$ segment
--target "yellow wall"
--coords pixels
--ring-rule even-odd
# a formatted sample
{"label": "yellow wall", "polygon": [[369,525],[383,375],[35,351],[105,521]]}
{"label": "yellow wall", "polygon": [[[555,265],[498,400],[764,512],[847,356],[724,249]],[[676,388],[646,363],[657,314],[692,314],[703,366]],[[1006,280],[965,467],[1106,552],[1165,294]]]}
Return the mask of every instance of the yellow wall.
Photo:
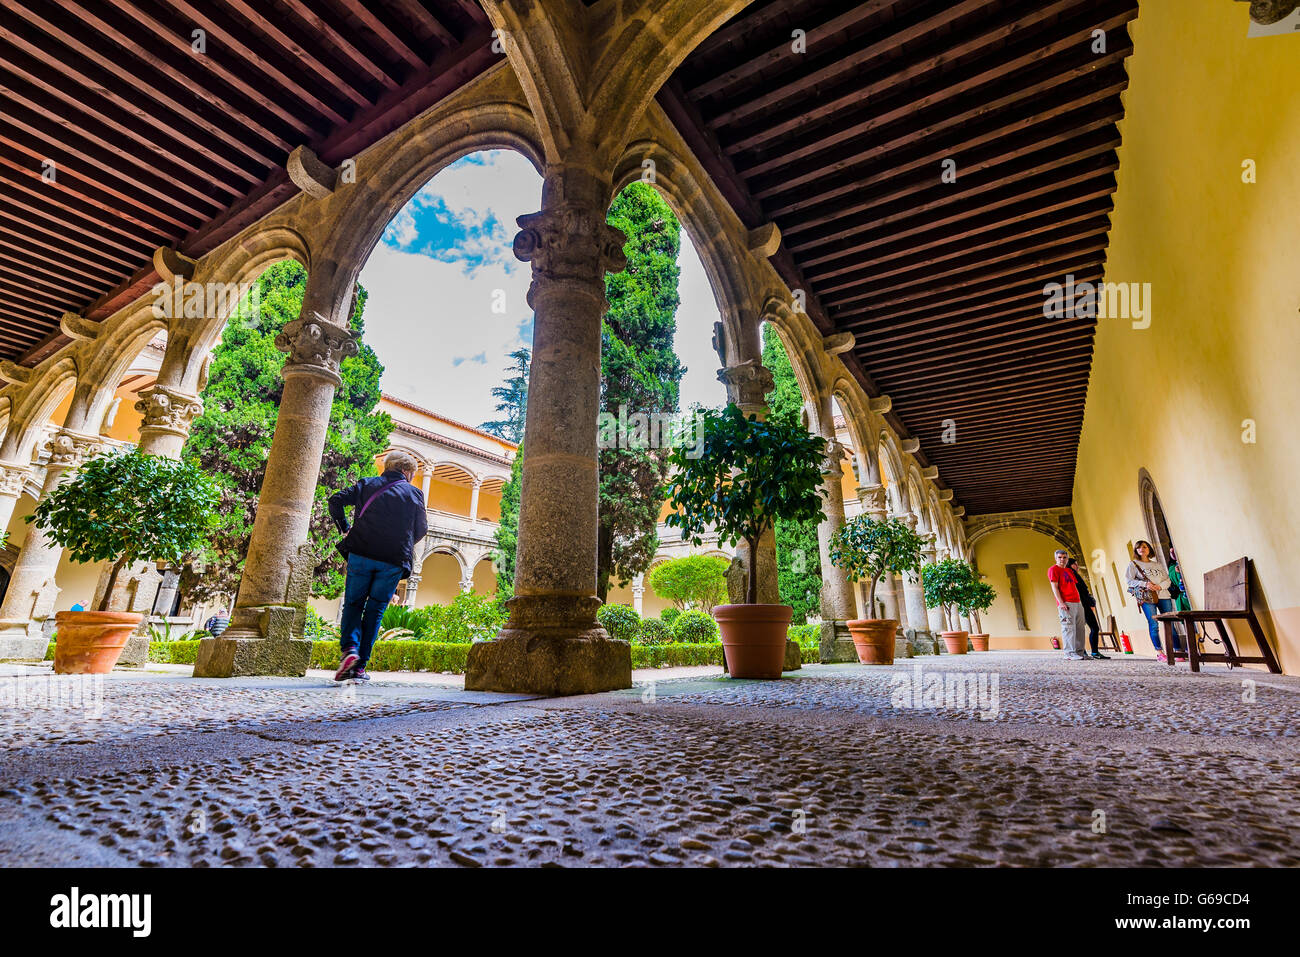
{"label": "yellow wall", "polygon": [[[1059,544],[1048,536],[1030,529],[1004,528],[990,533],[976,542],[974,552],[975,562],[984,579],[996,589],[998,595],[989,611],[981,614],[981,626],[990,636],[990,648],[1050,648],[1050,637],[1060,635],[1059,620],[1047,576],[1048,569],[1054,562],[1054,553]],[[1029,568],[1016,571],[1027,630],[1020,630],[1005,565],[1014,563],[1027,563]]]}
{"label": "yellow wall", "polygon": [[[1294,490],[1300,469],[1300,440],[1295,433],[1296,371],[1300,345],[1300,35],[1247,39],[1247,5],[1213,0],[1143,0],[1135,27],[1116,194],[1105,279],[1152,284],[1152,322],[1148,329],[1133,329],[1128,320],[1100,320],[1074,487],[1074,513],[1084,551],[1124,570],[1126,542],[1147,537],[1138,494],[1139,468],[1147,468],[1156,484],[1197,607],[1202,607],[1202,573],[1246,554],[1254,561],[1285,671],[1300,673],[1300,519]],[[1141,610],[1130,600],[1115,613],[1139,651],[1148,646]],[[1256,163],[1257,184],[1242,183],[1242,162]],[[1253,419],[1257,442],[1243,443],[1243,420]]]}

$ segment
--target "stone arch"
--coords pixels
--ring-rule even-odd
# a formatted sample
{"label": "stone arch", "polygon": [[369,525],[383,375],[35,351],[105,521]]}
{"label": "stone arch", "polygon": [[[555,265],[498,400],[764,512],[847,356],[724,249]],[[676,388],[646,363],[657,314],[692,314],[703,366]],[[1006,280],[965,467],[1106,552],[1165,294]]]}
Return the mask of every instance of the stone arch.
{"label": "stone arch", "polygon": [[1146,531],[1146,539],[1153,544],[1158,553],[1158,558],[1163,565],[1168,563],[1170,551],[1174,548],[1172,535],[1168,527],[1167,514],[1164,509],[1154,481],[1147,469],[1143,467],[1139,471],[1138,489],[1140,506]]}
{"label": "stone arch", "polygon": [[[535,123],[530,112],[505,89],[497,100],[447,111],[433,110],[409,124],[394,141],[375,148],[371,156],[362,155],[357,164],[368,170],[355,184],[342,185],[322,203],[328,219],[318,233],[325,238],[314,251],[313,268],[322,273],[323,294],[337,321],[349,300],[354,282],[394,216],[434,177],[453,162],[469,154],[488,149],[511,149],[524,155],[540,173],[544,171]],[[488,79],[503,83],[499,73]]]}
{"label": "stone arch", "polygon": [[1011,515],[999,515],[988,517],[981,517],[968,521],[965,525],[965,545],[972,556],[976,545],[981,540],[996,531],[1007,528],[1019,528],[1028,529],[1042,534],[1054,540],[1078,559],[1081,567],[1087,566],[1083,560],[1081,547],[1077,538],[1062,526],[1031,517]]}
{"label": "stone arch", "polygon": [[910,513],[911,509],[909,497],[906,486],[907,477],[900,448],[891,432],[882,428],[878,434],[878,455],[887,485],[887,492],[893,513],[899,516]]}
{"label": "stone arch", "polygon": [[38,434],[69,392],[82,387],[76,354],[71,350],[61,350],[33,370],[30,380],[22,387],[17,396],[11,398],[12,410],[4,439],[0,446],[0,460],[24,464],[30,463]]}
{"label": "stone arch", "polygon": [[871,440],[875,434],[873,415],[860,400],[861,393],[853,388],[846,378],[840,377],[832,386],[832,395],[844,416],[845,422],[859,466],[856,478],[860,486],[880,483],[879,452],[876,443]]}
{"label": "stone arch", "polygon": [[462,579],[471,569],[467,567],[467,558],[464,552],[456,543],[446,540],[435,540],[430,542],[420,556],[418,566],[413,570],[413,574],[419,574],[425,562],[431,555],[438,554],[449,555],[455,559],[459,567]]}

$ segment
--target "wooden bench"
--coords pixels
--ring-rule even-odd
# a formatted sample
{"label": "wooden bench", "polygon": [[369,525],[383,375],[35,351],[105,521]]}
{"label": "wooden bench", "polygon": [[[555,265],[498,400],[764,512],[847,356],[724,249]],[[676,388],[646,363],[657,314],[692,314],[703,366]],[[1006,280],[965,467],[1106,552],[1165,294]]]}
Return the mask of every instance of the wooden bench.
{"label": "wooden bench", "polygon": [[[1265,636],[1251,604],[1249,560],[1244,557],[1204,574],[1204,598],[1207,609],[1199,611],[1177,611],[1157,614],[1155,619],[1161,623],[1165,655],[1170,666],[1175,666],[1174,625],[1180,622],[1184,624],[1187,635],[1187,654],[1191,670],[1198,673],[1201,662],[1222,662],[1234,666],[1250,663],[1265,664],[1271,673],[1282,673],[1279,664]],[[1242,656],[1237,653],[1225,622],[1229,619],[1245,619],[1261,652],[1260,656]],[[1194,627],[1195,622],[1214,622],[1224,646],[1224,653],[1205,653],[1199,649]]]}

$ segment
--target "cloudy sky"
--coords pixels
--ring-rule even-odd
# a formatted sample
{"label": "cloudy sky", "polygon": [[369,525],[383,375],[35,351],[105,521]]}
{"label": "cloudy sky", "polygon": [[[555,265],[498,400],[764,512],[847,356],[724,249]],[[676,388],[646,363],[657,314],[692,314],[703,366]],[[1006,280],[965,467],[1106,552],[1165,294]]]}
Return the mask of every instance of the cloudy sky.
{"label": "cloudy sky", "polygon": [[[366,335],[386,369],[381,383],[384,391],[475,426],[497,416],[490,390],[505,378],[509,352],[532,343],[532,315],[525,298],[530,279],[529,267],[513,258],[512,246],[517,216],[536,211],[540,202],[541,179],[526,159],[512,151],[473,153],[442,171],[394,218],[360,275],[369,297],[366,309]],[[697,401],[712,407],[726,400],[716,377],[717,358],[711,347],[712,328],[719,315],[699,258],[683,232],[676,351],[688,370],[680,388],[683,409]]]}

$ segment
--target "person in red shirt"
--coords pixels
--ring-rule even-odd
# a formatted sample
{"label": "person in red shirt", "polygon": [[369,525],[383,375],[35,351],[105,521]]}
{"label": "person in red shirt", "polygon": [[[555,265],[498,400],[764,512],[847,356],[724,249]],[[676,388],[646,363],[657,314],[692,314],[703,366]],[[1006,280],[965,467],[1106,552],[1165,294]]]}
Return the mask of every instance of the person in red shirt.
{"label": "person in red shirt", "polygon": [[1073,575],[1066,566],[1070,555],[1063,548],[1055,551],[1055,564],[1048,569],[1049,582],[1058,607],[1062,633],[1062,642],[1067,660],[1090,660],[1085,651],[1086,619],[1080,595]]}

